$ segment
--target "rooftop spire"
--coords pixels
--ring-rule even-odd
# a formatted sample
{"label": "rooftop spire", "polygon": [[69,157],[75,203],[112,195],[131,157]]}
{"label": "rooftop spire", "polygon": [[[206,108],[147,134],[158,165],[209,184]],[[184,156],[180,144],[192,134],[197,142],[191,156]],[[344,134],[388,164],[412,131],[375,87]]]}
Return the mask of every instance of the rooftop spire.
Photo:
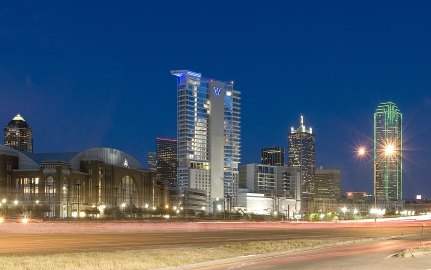
{"label": "rooftop spire", "polygon": [[20,114],[19,112],[12,120],[22,121],[26,121],[25,120]]}

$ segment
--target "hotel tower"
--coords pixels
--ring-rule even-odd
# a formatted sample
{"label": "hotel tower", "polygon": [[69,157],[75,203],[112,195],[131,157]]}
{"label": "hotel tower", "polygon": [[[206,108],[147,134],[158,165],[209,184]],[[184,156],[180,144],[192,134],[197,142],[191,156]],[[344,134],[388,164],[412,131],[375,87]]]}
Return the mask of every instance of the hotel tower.
{"label": "hotel tower", "polygon": [[225,82],[202,77],[200,73],[184,70],[175,70],[170,73],[177,77],[177,153],[178,159],[177,184],[181,186],[199,189],[206,191],[209,210],[221,206],[223,201],[232,206],[236,205],[238,190],[240,154],[240,126],[241,122],[240,109],[240,92],[235,90],[232,82]]}

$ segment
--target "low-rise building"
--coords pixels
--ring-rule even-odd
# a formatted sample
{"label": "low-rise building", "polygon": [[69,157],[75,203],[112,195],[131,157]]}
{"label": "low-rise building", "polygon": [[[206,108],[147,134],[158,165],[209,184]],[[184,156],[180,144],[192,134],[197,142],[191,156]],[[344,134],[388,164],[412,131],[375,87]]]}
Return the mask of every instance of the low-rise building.
{"label": "low-rise building", "polygon": [[133,157],[116,149],[104,148],[94,148],[78,153],[28,154],[21,152],[4,145],[0,145],[0,196],[2,203],[0,210],[9,214],[25,213],[31,215],[37,215],[54,218],[78,217],[87,215],[100,216],[116,216],[120,215],[135,216],[143,205],[147,204],[158,208],[163,203],[161,199],[160,188],[155,182],[155,172],[144,170],[142,165]]}

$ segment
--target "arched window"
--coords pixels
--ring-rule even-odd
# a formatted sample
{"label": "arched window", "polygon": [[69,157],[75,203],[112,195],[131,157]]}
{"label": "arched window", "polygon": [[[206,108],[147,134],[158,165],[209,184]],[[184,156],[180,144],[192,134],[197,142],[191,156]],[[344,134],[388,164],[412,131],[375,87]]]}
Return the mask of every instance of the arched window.
{"label": "arched window", "polygon": [[55,203],[52,201],[56,198],[54,198],[54,194],[56,193],[56,188],[54,178],[51,176],[49,176],[45,178],[45,201],[49,208],[49,212],[47,213],[47,217],[54,217],[55,215]]}
{"label": "arched window", "polygon": [[118,190],[117,205],[121,206],[122,204],[128,206],[135,205],[136,207],[137,203],[137,190],[134,179],[129,176],[124,176],[122,179]]}
{"label": "arched window", "polygon": [[45,194],[54,194],[55,192],[56,187],[55,186],[54,178],[52,176],[48,176],[45,180]]}

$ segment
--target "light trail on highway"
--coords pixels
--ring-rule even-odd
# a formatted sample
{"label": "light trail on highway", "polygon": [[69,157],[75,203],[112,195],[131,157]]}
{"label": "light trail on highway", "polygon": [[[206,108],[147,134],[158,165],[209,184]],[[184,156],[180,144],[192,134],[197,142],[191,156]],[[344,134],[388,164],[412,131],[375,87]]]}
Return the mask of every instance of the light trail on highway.
{"label": "light trail on highway", "polygon": [[[0,229],[0,255],[48,254],[66,252],[89,251],[106,251],[185,247],[189,246],[196,247],[210,247],[235,242],[284,240],[303,239],[316,239],[341,241],[388,236],[411,235],[419,235],[422,229],[422,225],[425,224],[424,237],[428,237],[431,233],[430,223],[408,222],[394,222],[382,224],[365,224],[329,223],[235,223],[178,223],[102,223],[98,224],[94,223],[71,224],[63,223],[47,223],[23,225],[19,223],[15,230],[11,224],[1,224]],[[71,229],[67,232],[64,228]]]}

